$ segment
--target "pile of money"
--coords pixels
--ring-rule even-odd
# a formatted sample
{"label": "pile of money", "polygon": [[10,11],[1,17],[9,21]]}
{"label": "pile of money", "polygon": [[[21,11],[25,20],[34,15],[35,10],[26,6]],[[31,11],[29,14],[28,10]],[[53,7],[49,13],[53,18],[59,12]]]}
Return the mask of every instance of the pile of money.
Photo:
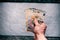
{"label": "pile of money", "polygon": [[25,10],[26,16],[26,23],[27,31],[31,31],[32,32],[35,26],[34,21],[35,17],[37,19],[39,24],[43,22],[45,15],[44,11],[43,11],[39,9],[33,8],[28,8]]}

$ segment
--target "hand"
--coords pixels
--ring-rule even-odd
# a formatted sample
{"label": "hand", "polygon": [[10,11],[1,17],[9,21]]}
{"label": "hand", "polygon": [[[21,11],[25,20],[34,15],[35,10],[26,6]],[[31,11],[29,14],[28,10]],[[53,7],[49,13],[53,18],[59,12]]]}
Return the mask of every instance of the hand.
{"label": "hand", "polygon": [[45,36],[45,32],[47,27],[45,23],[43,21],[40,25],[37,20],[36,18],[34,21],[35,24],[34,31],[35,36],[34,37],[35,40],[47,40],[47,38]]}
{"label": "hand", "polygon": [[35,25],[34,29],[34,33],[39,34],[45,34],[46,29],[47,27],[45,23],[43,22],[39,24],[37,19],[34,20]]}

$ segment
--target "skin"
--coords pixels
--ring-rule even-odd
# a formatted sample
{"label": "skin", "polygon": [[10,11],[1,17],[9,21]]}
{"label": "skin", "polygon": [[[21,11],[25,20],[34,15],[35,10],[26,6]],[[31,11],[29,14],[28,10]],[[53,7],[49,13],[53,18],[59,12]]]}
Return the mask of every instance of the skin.
{"label": "skin", "polygon": [[40,24],[38,23],[37,19],[34,20],[35,26],[33,32],[34,30],[33,34],[34,32],[34,40],[47,40],[47,38],[45,36],[45,32],[47,27],[45,23],[44,22]]}

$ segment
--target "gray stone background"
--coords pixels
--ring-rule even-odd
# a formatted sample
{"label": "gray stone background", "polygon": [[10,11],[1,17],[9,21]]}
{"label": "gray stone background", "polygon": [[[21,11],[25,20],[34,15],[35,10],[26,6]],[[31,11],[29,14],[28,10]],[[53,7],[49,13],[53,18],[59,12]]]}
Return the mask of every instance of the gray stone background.
{"label": "gray stone background", "polygon": [[12,3],[6,2],[8,3],[0,3],[0,35],[16,35],[29,36],[34,36],[33,33],[29,32],[26,31],[25,17],[24,9],[25,10],[27,8],[36,8],[41,9],[45,11],[46,11],[46,15],[44,20],[47,26],[46,35],[47,36],[51,36],[56,37],[54,36],[60,37],[60,4],[52,3]]}

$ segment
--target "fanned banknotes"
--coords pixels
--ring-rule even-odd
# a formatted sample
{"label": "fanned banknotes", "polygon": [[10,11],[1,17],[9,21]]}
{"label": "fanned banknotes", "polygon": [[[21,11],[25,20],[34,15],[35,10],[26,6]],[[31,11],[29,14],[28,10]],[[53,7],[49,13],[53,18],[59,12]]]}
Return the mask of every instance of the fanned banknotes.
{"label": "fanned banknotes", "polygon": [[32,32],[35,26],[34,21],[35,17],[37,19],[39,24],[41,24],[44,20],[45,15],[45,11],[39,10],[41,9],[32,8],[28,8],[25,10],[26,16],[26,23],[27,31],[31,31]]}

